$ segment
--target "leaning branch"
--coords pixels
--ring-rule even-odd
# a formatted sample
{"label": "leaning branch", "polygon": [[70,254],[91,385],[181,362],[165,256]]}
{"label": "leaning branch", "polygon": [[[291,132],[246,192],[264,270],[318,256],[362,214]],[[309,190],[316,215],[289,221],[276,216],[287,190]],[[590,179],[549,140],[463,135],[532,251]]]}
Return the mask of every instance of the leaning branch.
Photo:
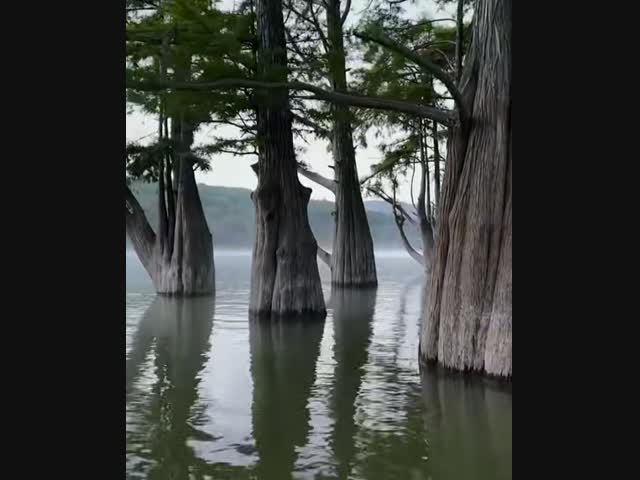
{"label": "leaning branch", "polygon": [[315,172],[309,170],[299,163],[298,164],[298,172],[305,177],[314,182],[326,188],[335,194],[336,192],[336,185],[335,181],[327,178]]}
{"label": "leaning branch", "polygon": [[381,190],[376,188],[368,187],[367,189],[372,193],[391,205],[393,212],[395,222],[397,226],[404,246],[409,255],[420,264],[424,266],[425,264],[425,259],[411,244],[406,235],[403,227],[405,219],[409,221],[415,225],[415,221],[411,217],[404,209],[401,204]]}
{"label": "leaning branch", "polygon": [[456,59],[456,82],[459,84],[462,74],[462,68],[464,36],[464,25],[463,21],[464,13],[464,0],[458,0],[457,11],[456,26],[457,24],[456,35],[456,47],[455,51]]}
{"label": "leaning branch", "polygon": [[404,208],[401,204],[397,202],[391,197],[381,190],[377,188],[371,187],[367,187],[367,190],[371,193],[377,196],[383,200],[388,203],[396,210],[407,220],[412,224],[416,226],[416,221]]}
{"label": "leaning branch", "polygon": [[267,82],[254,80],[234,78],[228,78],[210,82],[173,82],[151,81],[141,82],[128,79],[125,87],[141,91],[156,91],[169,89],[181,91],[216,90],[231,88],[251,88],[271,90],[284,89],[306,91],[315,94],[309,99],[329,101],[334,104],[413,114],[422,117],[431,119],[445,125],[452,126],[457,123],[457,114],[453,111],[432,107],[412,102],[383,97],[373,97],[352,93],[332,92],[313,85],[301,82]]}
{"label": "leaning branch", "polygon": [[126,202],[126,231],[137,254],[142,264],[150,275],[154,273],[152,267],[152,259],[156,236],[152,228],[149,224],[143,209],[127,184],[125,192]]}
{"label": "leaning branch", "polygon": [[340,20],[342,26],[343,25],[344,25],[348,16],[351,6],[351,0],[347,0],[345,8]]}
{"label": "leaning branch", "polygon": [[317,248],[317,254],[318,258],[324,262],[330,269],[331,267],[331,254],[318,245]]}
{"label": "leaning branch", "polygon": [[428,58],[420,55],[406,47],[398,43],[387,36],[380,32],[373,33],[363,32],[354,32],[355,36],[365,41],[373,42],[401,55],[410,60],[430,73],[444,84],[453,97],[460,114],[460,118],[465,118],[464,114],[466,113],[462,96],[453,79],[445,72]]}

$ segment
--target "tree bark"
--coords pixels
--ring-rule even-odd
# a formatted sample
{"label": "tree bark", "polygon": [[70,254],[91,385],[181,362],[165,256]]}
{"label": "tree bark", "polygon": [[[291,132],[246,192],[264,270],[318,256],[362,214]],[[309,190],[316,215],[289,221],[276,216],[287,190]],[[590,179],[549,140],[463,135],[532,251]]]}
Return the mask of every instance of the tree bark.
{"label": "tree bark", "polygon": [[512,283],[511,260],[512,231],[511,174],[512,157],[511,144],[511,0],[478,0],[476,7],[471,46],[467,56],[460,88],[470,116],[461,125],[451,130],[447,152],[447,167],[444,178],[434,265],[428,303],[421,336],[421,354],[424,360],[435,361],[453,369],[478,371],[499,376],[512,377]]}
{"label": "tree bark", "polygon": [[[334,161],[336,207],[334,236],[331,260],[332,284],[336,286],[365,287],[377,285],[377,278],[373,242],[361,193],[357,170],[349,108],[342,105],[333,105],[332,146]],[[334,92],[345,93],[347,89],[345,54],[340,0],[331,0],[326,4],[327,34],[329,46],[329,70]]]}
{"label": "tree bark", "polygon": [[170,201],[168,215],[166,199],[172,197],[173,183],[165,180],[170,177],[171,164],[163,165],[160,172],[158,199],[159,217],[158,234],[154,233],[142,209],[129,188],[126,189],[127,212],[126,219],[127,233],[141,262],[150,276],[157,294],[184,296],[209,295],[215,291],[215,274],[212,237],[207,224],[195,180],[190,153],[190,147],[193,140],[193,133],[186,128],[175,141],[176,146],[176,157],[173,162],[179,164],[178,187],[175,205],[175,215],[172,211],[172,202]]}
{"label": "tree bark", "polygon": [[426,143],[426,133],[422,119],[419,124],[420,131],[421,169],[422,167],[421,176],[420,191],[417,204],[417,211],[422,242],[422,264],[427,274],[431,272],[432,268],[434,244],[434,234],[431,222],[432,218],[430,214],[428,215],[427,207],[430,203],[429,184],[428,153]]}
{"label": "tree bark", "polygon": [[[257,167],[258,185],[252,196],[256,210],[256,235],[253,251],[250,310],[254,315],[292,315],[306,313],[325,315],[326,311],[316,259],[317,245],[308,221],[307,207],[311,190],[301,185],[298,179],[287,93],[287,89],[279,88],[266,95],[262,94],[257,116],[258,137],[260,144],[260,153]],[[258,73],[263,79],[286,83],[287,77],[286,69],[287,63],[281,0],[258,0],[256,7],[258,34]]]}

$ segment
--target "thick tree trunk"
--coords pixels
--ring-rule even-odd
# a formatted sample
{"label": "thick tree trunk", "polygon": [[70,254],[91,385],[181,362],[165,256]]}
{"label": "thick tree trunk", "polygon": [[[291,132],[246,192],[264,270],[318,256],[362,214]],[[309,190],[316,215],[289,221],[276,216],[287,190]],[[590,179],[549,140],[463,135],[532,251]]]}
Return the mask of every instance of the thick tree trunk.
{"label": "thick tree trunk", "polygon": [[[336,186],[336,206],[334,238],[331,259],[332,284],[339,286],[353,286],[364,287],[377,285],[377,278],[373,242],[361,193],[357,171],[349,109],[345,106],[333,105],[333,114],[332,145],[334,160],[334,167]],[[329,58],[329,66],[334,92],[347,92],[346,72],[342,22],[340,11],[340,0],[330,0],[327,5],[327,13],[328,39],[330,47]]]}
{"label": "thick tree trunk", "polygon": [[[302,186],[298,179],[288,103],[287,89],[279,89],[262,96],[257,116],[258,135],[260,142],[260,154],[257,167],[258,185],[252,196],[256,210],[256,235],[253,252],[250,310],[253,314],[270,315],[286,315],[303,313],[326,314],[316,258],[317,244],[308,222],[307,207],[311,190]],[[256,7],[258,30],[258,69],[262,78],[277,81],[286,81],[286,52],[281,0],[259,0]]]}
{"label": "thick tree trunk", "polygon": [[213,244],[199,196],[193,170],[193,162],[184,154],[180,160],[181,165],[180,170],[178,189],[178,197],[173,237],[174,241],[169,255],[162,252],[163,261],[155,282],[158,293],[185,295],[201,295],[214,293],[215,286]]}
{"label": "thick tree trunk", "polygon": [[215,291],[215,275],[212,237],[207,224],[198,191],[193,170],[193,162],[190,158],[189,149],[192,142],[192,133],[181,134],[182,140],[175,139],[178,146],[174,160],[179,166],[177,195],[174,208],[172,185],[168,173],[172,168],[169,162],[161,168],[159,182],[158,202],[159,216],[158,235],[154,233],[147,221],[145,215],[130,189],[127,186],[127,210],[126,221],[127,231],[138,256],[151,278],[157,293],[162,294],[184,296],[209,295]]}
{"label": "thick tree trunk", "polygon": [[452,369],[481,371],[493,375],[510,377],[512,373],[512,284],[511,261],[512,230],[511,175],[512,156],[511,147],[511,0],[478,0],[476,7],[471,46],[466,59],[464,73],[460,87],[470,116],[461,125],[451,130],[439,217],[434,267],[421,340],[421,354],[425,360],[437,361]]}

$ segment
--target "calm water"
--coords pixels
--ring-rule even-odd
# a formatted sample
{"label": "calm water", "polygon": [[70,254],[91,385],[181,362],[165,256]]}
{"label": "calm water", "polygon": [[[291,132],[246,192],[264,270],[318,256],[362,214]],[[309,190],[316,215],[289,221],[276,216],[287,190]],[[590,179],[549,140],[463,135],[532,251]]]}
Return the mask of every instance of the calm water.
{"label": "calm water", "polygon": [[127,478],[172,479],[280,479],[297,478],[433,480],[511,479],[512,459],[512,394],[506,387],[434,371],[418,372],[417,350],[423,279],[414,261],[402,255],[378,256],[379,287],[373,292],[331,292],[328,271],[321,265],[328,314],[325,321],[302,324],[271,324],[248,322],[248,309],[250,257],[245,253],[219,253],[216,257],[217,292],[215,299],[173,300],[155,296],[149,282],[135,257],[127,257],[126,377]]}

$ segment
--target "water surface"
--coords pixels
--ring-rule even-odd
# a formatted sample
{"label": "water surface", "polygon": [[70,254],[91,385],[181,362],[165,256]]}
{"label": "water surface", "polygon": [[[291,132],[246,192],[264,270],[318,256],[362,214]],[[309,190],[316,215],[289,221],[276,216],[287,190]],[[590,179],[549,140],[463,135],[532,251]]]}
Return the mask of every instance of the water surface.
{"label": "water surface", "polygon": [[216,259],[216,297],[183,300],[157,297],[135,255],[127,254],[126,374],[127,478],[172,479],[285,479],[289,478],[374,479],[423,479],[498,480],[511,478],[512,396],[509,387],[430,369],[420,374],[417,356],[419,324],[424,282],[416,263],[402,254],[379,254],[377,258],[380,287],[366,291],[331,291],[328,270],[320,266],[328,312],[326,321],[270,324],[248,320],[250,256],[245,252],[217,252]]}

